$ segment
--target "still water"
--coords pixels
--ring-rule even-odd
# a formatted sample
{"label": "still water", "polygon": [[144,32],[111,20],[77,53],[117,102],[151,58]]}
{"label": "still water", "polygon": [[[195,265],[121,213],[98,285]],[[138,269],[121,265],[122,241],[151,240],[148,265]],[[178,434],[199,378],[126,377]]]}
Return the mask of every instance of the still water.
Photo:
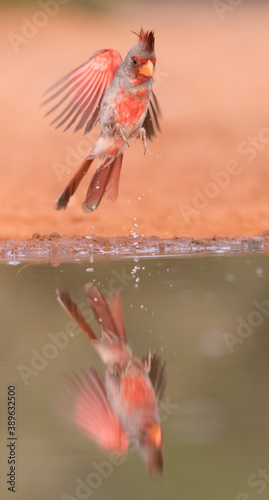
{"label": "still water", "polygon": [[[0,299],[1,303],[1,487],[0,499],[16,498],[20,500],[129,499],[161,499],[250,500],[269,497],[269,334],[269,257],[258,255],[185,258],[131,259],[65,264],[54,267],[47,265],[1,265]],[[135,354],[142,357],[150,349],[162,356],[166,363],[167,383],[160,409],[164,439],[164,474],[150,476],[140,456],[134,451],[118,462],[81,433],[62,416],[58,409],[66,374],[95,367],[99,372],[104,372],[104,367],[84,334],[80,333],[56,300],[55,289],[67,289],[80,307],[86,309],[84,286],[90,280],[106,294],[119,291],[128,340]],[[8,386],[14,386],[16,395],[16,441],[15,445],[16,493],[8,491],[7,474],[10,470],[8,439]],[[99,332],[97,323],[91,325]]]}

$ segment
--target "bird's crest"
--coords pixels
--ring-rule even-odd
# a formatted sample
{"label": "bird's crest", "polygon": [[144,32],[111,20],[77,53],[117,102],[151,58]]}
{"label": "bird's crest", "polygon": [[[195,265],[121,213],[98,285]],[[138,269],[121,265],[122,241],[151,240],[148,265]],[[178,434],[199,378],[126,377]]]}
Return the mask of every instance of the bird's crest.
{"label": "bird's crest", "polygon": [[154,50],[154,46],[155,40],[154,31],[144,31],[143,28],[141,28],[139,33],[133,31],[134,34],[138,36],[140,42],[144,43],[146,45],[146,49],[149,51],[153,51]]}

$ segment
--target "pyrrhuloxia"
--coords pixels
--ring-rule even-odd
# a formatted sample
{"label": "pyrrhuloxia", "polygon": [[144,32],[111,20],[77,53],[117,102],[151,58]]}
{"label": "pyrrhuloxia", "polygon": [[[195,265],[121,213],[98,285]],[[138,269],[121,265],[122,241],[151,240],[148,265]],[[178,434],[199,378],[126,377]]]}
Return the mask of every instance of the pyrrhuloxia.
{"label": "pyrrhuloxia", "polygon": [[60,96],[60,100],[47,114],[55,110],[65,102],[64,108],[53,121],[57,128],[65,125],[65,131],[76,122],[75,131],[85,127],[85,133],[89,132],[99,120],[101,133],[94,147],[81,166],[75,174],[57,200],[55,206],[56,210],[65,209],[69,201],[95,158],[99,157],[99,166],[91,181],[82,207],[85,212],[91,212],[96,209],[104,195],[109,199],[113,200],[117,199],[119,180],[124,152],[131,138],[140,137],[144,145],[144,152],[146,152],[146,135],[150,140],[155,134],[155,127],[159,129],[159,118],[160,110],[156,97],[152,90],[153,76],[156,60],[154,45],[155,40],[153,31],[144,31],[142,27],[138,35],[138,41],[131,49],[123,62],[118,51],[110,49],[101,50],[93,54],[88,61],[70,73],[50,88],[47,92],[56,91],[45,100],[43,105]]}
{"label": "pyrrhuloxia", "polygon": [[80,376],[73,376],[72,385],[76,395],[74,418],[76,422],[87,434],[104,448],[117,451],[123,453],[127,451],[129,442],[134,440],[141,454],[148,464],[150,472],[157,471],[161,472],[163,467],[163,440],[156,400],[162,397],[165,383],[164,366],[156,355],[148,354],[147,358],[141,359],[134,357],[128,344],[122,316],[121,305],[119,294],[114,295],[110,301],[106,301],[104,297],[95,286],[90,283],[84,287],[92,310],[102,329],[102,339],[98,339],[90,325],[85,319],[77,305],[73,301],[67,291],[57,291],[58,300],[67,313],[73,318],[88,337],[106,366],[105,380],[93,370]]}

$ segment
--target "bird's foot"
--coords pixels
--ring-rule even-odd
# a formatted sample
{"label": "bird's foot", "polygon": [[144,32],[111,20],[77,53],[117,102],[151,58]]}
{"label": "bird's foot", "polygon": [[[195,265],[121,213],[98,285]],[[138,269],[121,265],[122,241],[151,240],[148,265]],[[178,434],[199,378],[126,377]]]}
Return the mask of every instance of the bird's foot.
{"label": "bird's foot", "polygon": [[126,365],[124,371],[125,375],[128,371],[131,363],[131,360],[129,360]]}
{"label": "bird's foot", "polygon": [[144,364],[146,372],[149,373],[151,369],[151,360],[152,356],[151,355],[151,351],[148,352],[148,357],[144,360]]}
{"label": "bird's foot", "polygon": [[126,129],[119,123],[117,121],[114,125],[114,134],[118,135],[119,138],[124,141],[127,146],[130,147],[128,142],[127,133]]}
{"label": "bird's foot", "polygon": [[117,379],[120,378],[121,370],[120,364],[116,363],[111,367],[110,372],[110,374],[112,377]]}
{"label": "bird's foot", "polygon": [[146,135],[146,131],[144,127],[141,127],[138,131],[138,135],[139,139],[143,142],[144,150],[144,155],[146,154],[147,148]]}

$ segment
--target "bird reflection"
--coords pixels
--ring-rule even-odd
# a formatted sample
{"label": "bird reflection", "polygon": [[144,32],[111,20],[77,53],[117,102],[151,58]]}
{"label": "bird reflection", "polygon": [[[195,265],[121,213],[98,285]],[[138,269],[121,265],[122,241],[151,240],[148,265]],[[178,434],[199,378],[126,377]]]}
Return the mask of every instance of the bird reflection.
{"label": "bird reflection", "polygon": [[114,294],[110,300],[106,300],[102,294],[92,283],[85,285],[85,291],[92,311],[101,328],[102,336],[98,339],[90,325],[86,320],[78,307],[73,301],[68,291],[57,290],[57,297],[59,302],[65,310],[77,323],[86,335],[106,366],[105,378],[92,369],[79,375],[74,375],[72,379],[72,387],[76,396],[74,412],[74,418],[76,423],[87,435],[104,448],[122,453],[126,453],[130,443],[134,442],[148,466],[150,472],[161,472],[163,468],[163,440],[157,404],[163,393],[165,384],[164,366],[158,356],[148,353],[147,357],[140,359],[134,356],[127,340],[123,319],[119,294]]}

